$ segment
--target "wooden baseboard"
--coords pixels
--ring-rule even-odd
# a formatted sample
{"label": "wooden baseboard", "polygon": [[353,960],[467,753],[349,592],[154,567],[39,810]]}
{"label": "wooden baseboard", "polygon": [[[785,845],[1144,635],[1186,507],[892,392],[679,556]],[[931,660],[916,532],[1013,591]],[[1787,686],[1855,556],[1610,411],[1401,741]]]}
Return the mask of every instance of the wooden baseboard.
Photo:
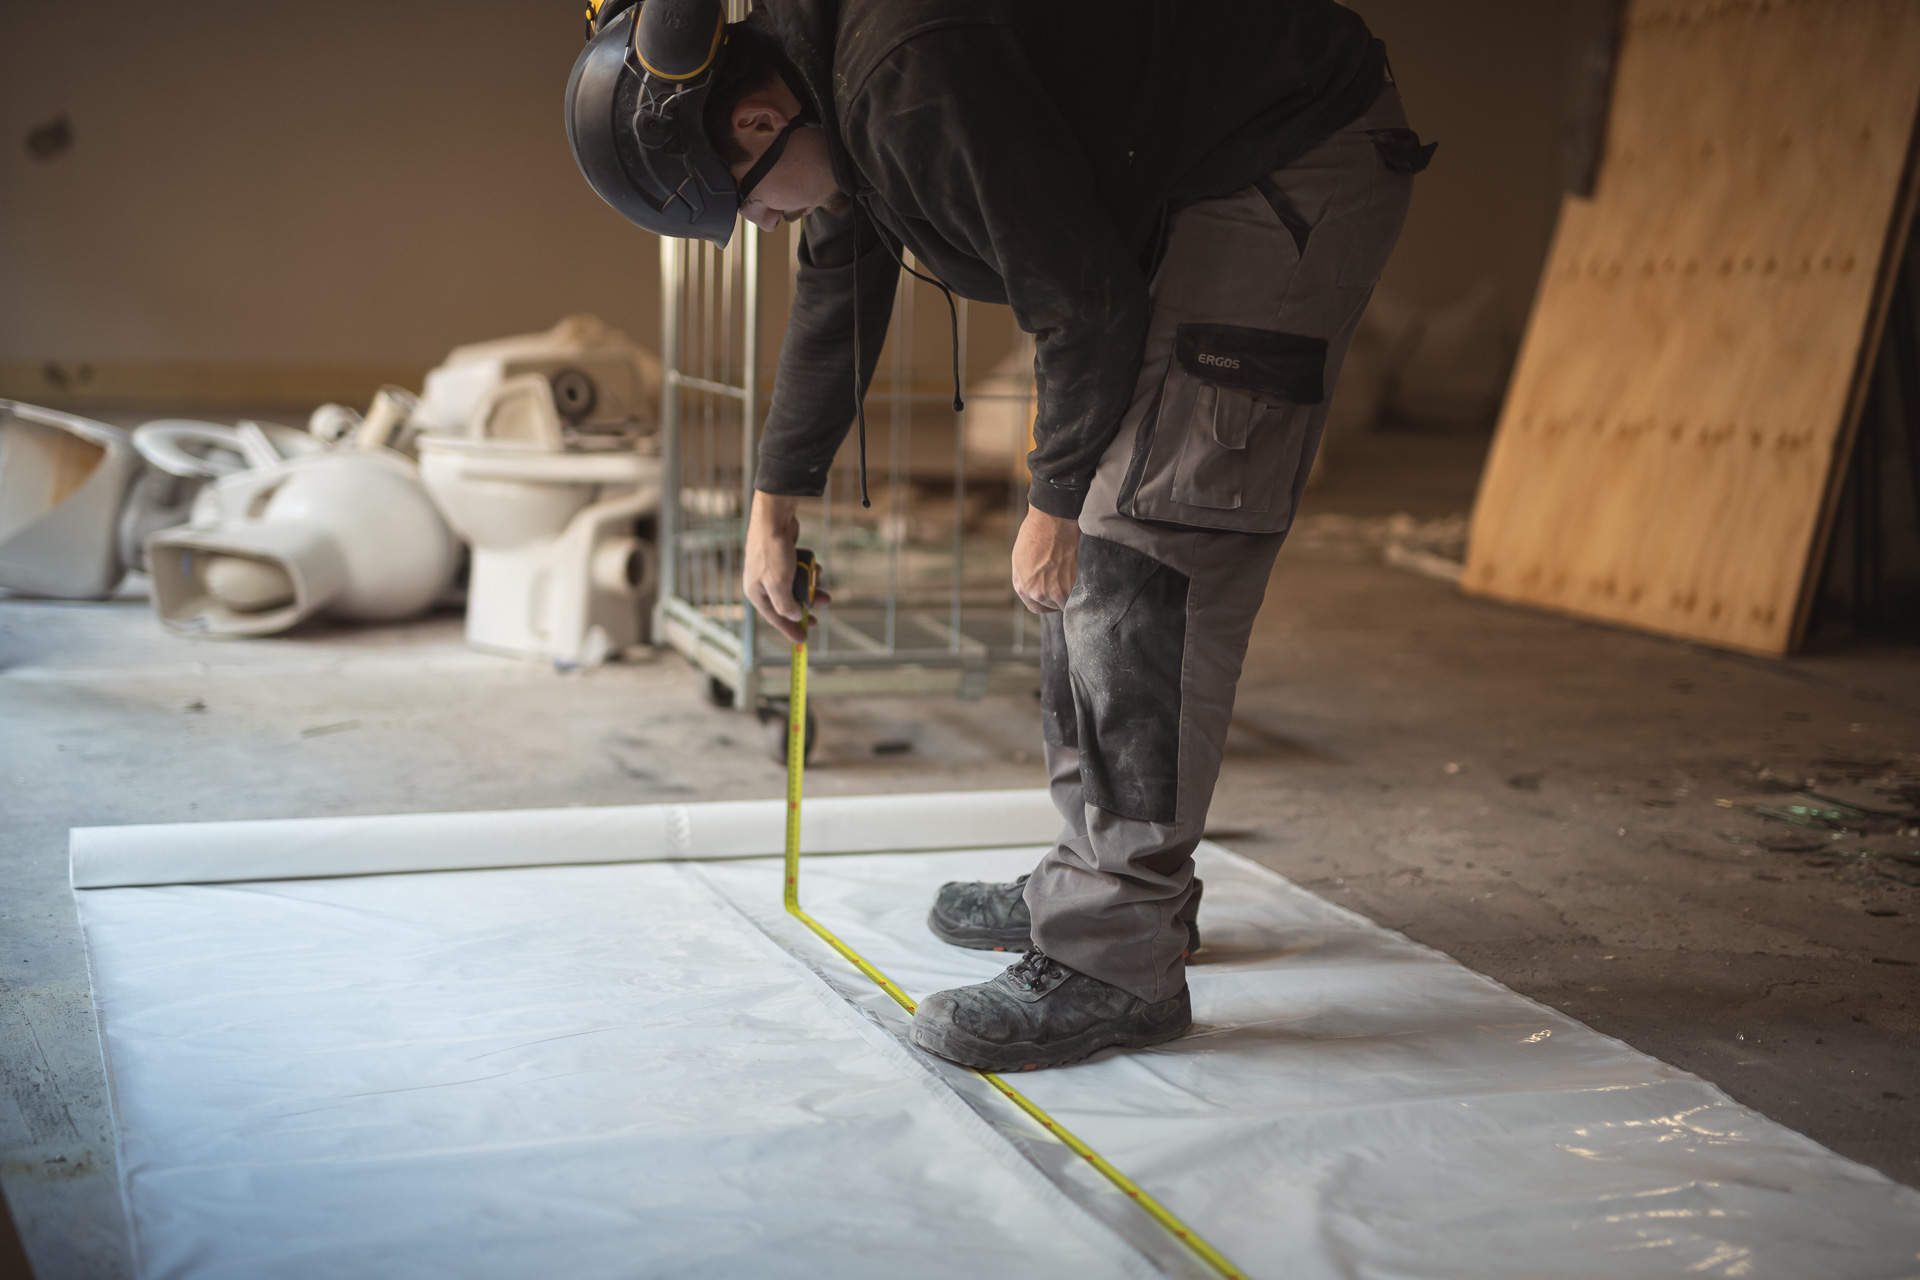
{"label": "wooden baseboard", "polygon": [[124,406],[160,410],[175,406],[286,406],[307,410],[329,401],[364,409],[380,386],[393,384],[418,392],[427,367],[407,364],[322,364],[306,365],[49,361],[0,361],[0,398],[75,406]]}

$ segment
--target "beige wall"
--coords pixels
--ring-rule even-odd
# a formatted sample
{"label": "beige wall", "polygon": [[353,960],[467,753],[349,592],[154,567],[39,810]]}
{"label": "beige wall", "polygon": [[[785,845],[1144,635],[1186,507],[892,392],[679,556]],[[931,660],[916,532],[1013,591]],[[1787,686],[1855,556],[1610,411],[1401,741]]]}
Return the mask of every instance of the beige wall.
{"label": "beige wall", "polygon": [[1413,128],[1441,145],[1433,165],[1417,184],[1414,208],[1384,284],[1421,303],[1440,303],[1461,295],[1481,277],[1492,277],[1500,287],[1505,312],[1516,333],[1528,310],[1562,197],[1561,127],[1573,103],[1571,78],[1603,10],[1600,0],[1349,0],[1387,45]]}
{"label": "beige wall", "polygon": [[[80,8],[47,0],[8,0],[0,15],[0,394],[57,399],[43,366],[92,367],[91,394],[226,400],[365,398],[381,379],[410,380],[456,343],[545,326],[569,311],[594,311],[650,345],[658,339],[654,243],[604,208],[574,172],[559,122],[562,87],[580,39],[577,5],[560,0],[341,0],[316,8],[224,0],[185,0],[163,5],[107,0]],[[1441,301],[1488,273],[1501,280],[1515,324],[1523,317],[1557,204],[1558,141],[1573,22],[1587,0],[1355,0],[1390,45],[1416,127],[1444,145],[1421,193],[1390,283],[1420,300]],[[75,146],[54,160],[34,160],[22,142],[32,126],[64,112],[72,118]]]}
{"label": "beige wall", "polygon": [[[649,342],[657,330],[655,245],[603,206],[575,173],[561,126],[562,90],[580,41],[579,4],[555,0],[338,0],[314,7],[242,0],[108,1],[78,7],[49,0],[8,0],[0,14],[0,357],[18,371],[51,360],[112,371],[200,370],[209,389],[254,392],[288,378],[327,382],[327,370],[424,369],[457,342],[548,326],[568,311],[591,310]],[[51,162],[31,159],[21,140],[35,123],[64,111],[73,118],[74,149]]]}

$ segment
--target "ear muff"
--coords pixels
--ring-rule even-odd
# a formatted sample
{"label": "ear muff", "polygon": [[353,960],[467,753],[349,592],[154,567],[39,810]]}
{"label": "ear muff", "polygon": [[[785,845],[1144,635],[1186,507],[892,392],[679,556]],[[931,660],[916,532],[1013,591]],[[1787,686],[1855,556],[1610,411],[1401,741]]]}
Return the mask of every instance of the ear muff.
{"label": "ear muff", "polygon": [[635,29],[634,51],[643,69],[655,78],[672,83],[690,81],[712,70],[725,38],[725,14],[720,0],[645,0]]}

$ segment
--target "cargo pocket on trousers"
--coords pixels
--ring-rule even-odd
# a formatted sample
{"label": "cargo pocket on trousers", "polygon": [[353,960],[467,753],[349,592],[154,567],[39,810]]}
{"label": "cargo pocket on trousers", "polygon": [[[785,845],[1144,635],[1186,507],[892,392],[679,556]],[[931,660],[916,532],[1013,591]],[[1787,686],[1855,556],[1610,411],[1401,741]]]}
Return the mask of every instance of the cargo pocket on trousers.
{"label": "cargo pocket on trousers", "polygon": [[1270,514],[1274,503],[1288,501],[1291,487],[1272,482],[1281,477],[1290,478],[1297,466],[1304,430],[1289,430],[1287,404],[1204,381],[1199,385],[1184,443],[1177,460],[1172,489],[1175,500],[1188,506],[1221,511],[1243,511],[1252,518]]}
{"label": "cargo pocket on trousers", "polygon": [[1177,328],[1174,356],[1155,407],[1143,427],[1118,503],[1123,513],[1137,518],[1200,528],[1259,533],[1282,532],[1291,522],[1296,478],[1310,431],[1325,395],[1326,340],[1249,327],[1217,324],[1183,324]]}

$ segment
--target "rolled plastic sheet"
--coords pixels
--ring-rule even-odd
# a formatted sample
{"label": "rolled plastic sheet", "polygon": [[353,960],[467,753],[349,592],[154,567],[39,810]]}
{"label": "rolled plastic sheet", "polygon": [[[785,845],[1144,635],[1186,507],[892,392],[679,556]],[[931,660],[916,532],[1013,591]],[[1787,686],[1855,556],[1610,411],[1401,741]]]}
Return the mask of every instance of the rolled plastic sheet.
{"label": "rolled plastic sheet", "polygon": [[[783,851],[785,803],[777,800],[142,825],[72,829],[69,836],[71,885],[74,889],[344,876],[405,872],[677,859],[690,860],[776,854]],[[1045,792],[1014,790],[809,799],[803,811],[802,852],[858,853],[1029,844],[1053,838],[1061,823]]]}
{"label": "rolled plastic sheet", "polygon": [[[971,1075],[907,1048],[900,1010],[781,910],[778,860],[661,861],[408,873],[393,850],[378,875],[80,890],[138,1272],[142,1277],[1204,1276],[1198,1264],[1126,1199]],[[1920,1196],[1733,1102],[1712,1085],[1638,1053],[1215,846],[1202,846],[1204,948],[1189,971],[1197,1021],[1192,1034],[1162,1047],[1019,1077],[1021,1088],[1256,1277],[1600,1278],[1663,1275],[1891,1280],[1920,1274]],[[924,930],[927,901],[945,879],[1001,879],[1031,868],[1041,846],[807,859],[801,885],[808,909],[915,995],[992,976],[1008,958],[943,946]],[[963,840],[969,821],[951,816],[917,843]],[[778,805],[766,805],[764,841],[778,841]],[[849,800],[844,830],[873,833]]]}

